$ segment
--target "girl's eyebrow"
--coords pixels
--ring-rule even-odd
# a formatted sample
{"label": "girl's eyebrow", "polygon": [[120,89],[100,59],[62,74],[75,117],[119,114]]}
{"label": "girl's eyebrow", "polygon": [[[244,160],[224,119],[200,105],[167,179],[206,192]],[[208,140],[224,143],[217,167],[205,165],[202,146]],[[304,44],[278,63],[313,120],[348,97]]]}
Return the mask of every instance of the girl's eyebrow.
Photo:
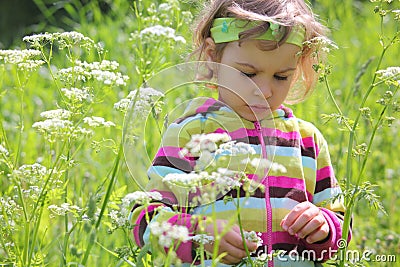
{"label": "girl's eyebrow", "polygon": [[279,73],[283,73],[291,71],[294,71],[298,68],[294,67],[288,67],[288,68],[280,70],[280,71],[277,72]]}
{"label": "girl's eyebrow", "polygon": [[255,70],[257,70],[257,68],[251,64],[248,63],[236,62],[235,63],[242,66],[251,68]]}

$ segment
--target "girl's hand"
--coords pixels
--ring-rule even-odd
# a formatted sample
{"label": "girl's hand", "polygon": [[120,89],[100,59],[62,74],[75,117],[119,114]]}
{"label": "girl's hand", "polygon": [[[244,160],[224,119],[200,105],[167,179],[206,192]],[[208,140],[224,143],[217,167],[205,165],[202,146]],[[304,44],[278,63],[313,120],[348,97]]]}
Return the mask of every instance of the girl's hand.
{"label": "girl's hand", "polygon": [[[243,243],[242,238],[240,233],[240,229],[238,225],[234,225],[231,230],[221,237],[219,242],[218,255],[219,255],[225,252],[228,254],[222,258],[222,263],[227,264],[236,264],[240,262],[244,258],[247,256]],[[227,220],[216,220],[218,234],[223,231],[227,224]],[[209,235],[215,237],[214,224],[209,224],[205,226],[205,232]],[[249,252],[255,251],[257,248],[257,243],[246,241],[247,249],[248,247]],[[205,244],[204,249],[212,254],[214,248],[214,244]]]}
{"label": "girl's hand", "polygon": [[290,234],[293,235],[297,234],[301,238],[306,240],[309,244],[323,240],[328,237],[329,233],[329,226],[325,218],[320,209],[313,204],[309,202],[303,202],[296,205],[285,217],[281,222],[281,227]]}

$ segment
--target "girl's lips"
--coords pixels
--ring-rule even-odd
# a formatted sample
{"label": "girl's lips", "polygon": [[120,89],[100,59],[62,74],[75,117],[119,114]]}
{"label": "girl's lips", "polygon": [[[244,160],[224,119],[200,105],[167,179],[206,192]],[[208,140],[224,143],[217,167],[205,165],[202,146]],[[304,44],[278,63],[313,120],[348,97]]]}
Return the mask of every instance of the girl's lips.
{"label": "girl's lips", "polygon": [[265,105],[249,105],[249,108],[256,111],[265,111],[269,109],[269,107]]}

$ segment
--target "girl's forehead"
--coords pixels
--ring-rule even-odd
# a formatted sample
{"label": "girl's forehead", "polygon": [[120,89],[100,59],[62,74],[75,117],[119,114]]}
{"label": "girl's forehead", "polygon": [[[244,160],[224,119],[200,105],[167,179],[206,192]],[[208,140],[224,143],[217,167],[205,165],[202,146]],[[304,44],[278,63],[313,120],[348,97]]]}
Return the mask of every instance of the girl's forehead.
{"label": "girl's forehead", "polygon": [[222,55],[222,60],[228,60],[233,62],[233,63],[237,62],[246,63],[252,65],[257,68],[262,68],[269,65],[277,67],[296,67],[298,59],[298,53],[300,50],[300,48],[294,45],[286,43],[272,50],[261,50],[257,40],[247,40],[249,41],[244,41],[239,44],[239,42],[231,42],[226,46]]}

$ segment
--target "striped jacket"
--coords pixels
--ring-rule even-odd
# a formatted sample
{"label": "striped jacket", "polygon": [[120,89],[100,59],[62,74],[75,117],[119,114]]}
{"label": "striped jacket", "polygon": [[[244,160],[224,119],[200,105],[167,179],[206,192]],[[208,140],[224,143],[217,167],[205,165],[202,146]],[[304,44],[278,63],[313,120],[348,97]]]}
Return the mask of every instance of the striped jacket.
{"label": "striped jacket", "polygon": [[[345,208],[340,201],[330,201],[333,197],[341,192],[332,168],[327,144],[322,135],[314,125],[295,117],[289,108],[282,106],[272,113],[271,117],[258,122],[251,122],[238,117],[235,112],[220,102],[210,98],[194,99],[182,117],[170,125],[164,134],[162,143],[148,171],[149,181],[146,189],[162,193],[163,203],[153,202],[146,210],[149,216],[145,215],[145,208],[137,205],[132,209],[131,218],[134,228],[134,240],[139,247],[149,242],[149,229],[147,229],[146,216],[154,221],[167,221],[173,224],[186,225],[192,232],[196,226],[191,218],[195,213],[210,217],[214,206],[218,219],[229,219],[236,209],[234,203],[224,201],[222,197],[212,204],[198,206],[182,214],[175,212],[174,205],[179,204],[178,193],[160,181],[169,173],[187,173],[192,171],[196,163],[194,158],[183,158],[179,153],[194,134],[205,133],[227,133],[233,140],[250,143],[257,153],[267,157],[273,154],[273,161],[284,166],[287,170],[271,169],[262,181],[265,190],[257,189],[247,198],[244,190],[240,190],[242,224],[245,230],[260,232],[263,243],[252,256],[279,251],[280,256],[269,262],[268,266],[319,266],[319,262],[327,260],[338,248],[338,243],[342,236],[342,217]],[[319,206],[330,227],[330,233],[327,239],[310,245],[299,237],[290,235],[281,228],[280,222],[297,203],[308,201]],[[193,262],[192,243],[188,241],[180,245],[176,252],[179,258],[184,262],[189,263]],[[162,215],[154,216],[154,210],[159,206],[164,206]],[[236,198],[238,190],[231,190],[226,195]],[[289,255],[301,256],[297,260]],[[160,251],[166,250],[159,247]]]}

